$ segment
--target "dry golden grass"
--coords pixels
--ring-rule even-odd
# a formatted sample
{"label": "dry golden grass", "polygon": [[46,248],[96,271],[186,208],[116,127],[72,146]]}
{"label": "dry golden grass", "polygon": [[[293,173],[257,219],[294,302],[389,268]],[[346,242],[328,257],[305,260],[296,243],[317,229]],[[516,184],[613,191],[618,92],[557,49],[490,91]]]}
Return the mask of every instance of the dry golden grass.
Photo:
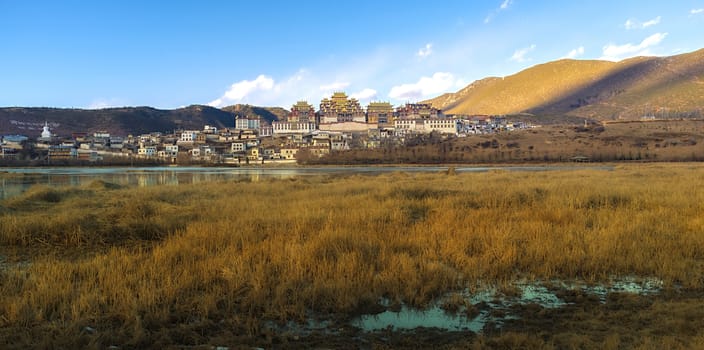
{"label": "dry golden grass", "polygon": [[617,62],[586,60],[559,60],[533,66],[515,74],[501,78],[488,78],[476,81],[455,93],[449,93],[426,101],[450,114],[479,115],[498,115],[528,113],[546,117],[576,116],[601,120],[613,120],[622,119],[637,120],[644,115],[655,114],[677,118],[695,116],[701,118],[701,107],[704,96],[700,83],[704,75],[704,49],[693,52],[669,57],[639,57]]}
{"label": "dry golden grass", "polygon": [[323,158],[305,160],[311,164],[407,164],[411,163],[426,164],[491,164],[560,163],[571,162],[577,157],[584,157],[591,162],[667,162],[704,161],[704,121],[698,120],[668,121],[636,122],[617,122],[591,126],[577,125],[570,126],[562,125],[545,126],[524,130],[478,135],[442,140],[439,135],[424,135],[408,140],[404,146],[349,150],[342,152],[335,152]]}
{"label": "dry golden grass", "polygon": [[[580,279],[603,282],[614,276],[653,276],[663,279],[668,287],[702,290],[704,278],[704,166],[697,164],[661,164],[645,166],[619,166],[612,171],[590,170],[437,174],[394,174],[335,178],[310,178],[246,183],[236,182],[121,189],[99,184],[79,188],[57,189],[41,187],[0,203],[0,253],[7,260],[0,272],[0,347],[99,347],[114,344],[130,347],[206,344],[218,339],[256,342],[267,334],[263,321],[303,321],[312,315],[346,317],[384,298],[421,307],[448,292],[484,285],[500,285],[518,279]],[[506,344],[533,344],[536,339],[522,335]],[[618,338],[603,339],[604,346],[618,346]]]}

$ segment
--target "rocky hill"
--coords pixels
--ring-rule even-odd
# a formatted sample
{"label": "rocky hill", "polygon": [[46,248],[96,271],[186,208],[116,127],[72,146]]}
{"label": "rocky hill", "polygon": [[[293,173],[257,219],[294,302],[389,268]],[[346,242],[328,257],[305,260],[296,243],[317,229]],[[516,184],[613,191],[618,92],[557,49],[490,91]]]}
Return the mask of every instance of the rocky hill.
{"label": "rocky hill", "polygon": [[245,104],[237,104],[231,106],[223,107],[222,110],[232,113],[237,116],[259,116],[263,120],[270,122],[283,119],[284,117],[288,115],[289,111],[283,108],[279,107],[263,107],[253,106]]}
{"label": "rocky hill", "polygon": [[177,129],[202,129],[204,125],[211,125],[220,128],[233,127],[235,116],[258,116],[270,122],[277,119],[287,111],[280,108],[267,108],[244,105],[231,106],[220,109],[199,105],[193,105],[183,108],[168,110],[164,110],[147,107],[133,107],[111,108],[91,110],[82,109],[38,108],[10,107],[0,109],[0,135],[19,134],[31,137],[39,136],[45,122],[49,123],[52,132],[60,136],[68,136],[75,132],[87,132],[106,131],[114,135],[134,135],[156,131],[161,132],[171,132]]}
{"label": "rocky hill", "polygon": [[500,78],[492,77],[476,81],[456,93],[451,93],[426,101],[450,114],[485,114],[494,115],[528,113],[541,116],[570,116],[605,120],[638,119],[644,116],[667,117],[704,117],[704,49],[690,53],[667,57],[639,57],[617,62],[590,60],[576,60],[564,59],[534,66],[511,76]]}

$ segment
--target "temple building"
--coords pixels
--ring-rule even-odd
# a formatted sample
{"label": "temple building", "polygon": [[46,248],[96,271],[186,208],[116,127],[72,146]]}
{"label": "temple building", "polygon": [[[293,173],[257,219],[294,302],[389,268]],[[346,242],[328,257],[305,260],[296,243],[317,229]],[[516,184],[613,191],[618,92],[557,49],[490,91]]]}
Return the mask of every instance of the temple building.
{"label": "temple building", "polygon": [[351,122],[366,123],[366,119],[365,114],[358,100],[354,98],[350,98],[343,92],[335,92],[330,99],[326,98],[323,99],[320,104],[320,123],[323,124],[340,123]]}
{"label": "temple building", "polygon": [[393,126],[394,118],[394,113],[393,106],[388,102],[370,102],[367,108],[367,123],[371,124],[375,124],[381,127]]}
{"label": "temple building", "polygon": [[288,115],[287,120],[289,122],[315,122],[315,111],[313,106],[306,101],[299,101],[291,107],[291,111]]}
{"label": "temple building", "polygon": [[440,110],[435,108],[431,104],[417,103],[408,103],[396,109],[396,118],[393,122],[396,135],[401,135],[409,132],[414,133],[423,133],[438,132],[442,134],[457,134],[459,130],[458,120],[444,116]]}
{"label": "temple building", "polygon": [[440,117],[442,113],[439,109],[435,108],[430,104],[418,103],[406,103],[404,106],[398,107],[396,111],[399,118],[403,119],[414,118],[435,118]]}
{"label": "temple building", "polygon": [[316,120],[315,111],[312,105],[309,104],[305,101],[299,101],[293,105],[290,112],[284,121],[276,121],[272,122],[272,133],[275,135],[298,134],[308,134],[316,130]]}

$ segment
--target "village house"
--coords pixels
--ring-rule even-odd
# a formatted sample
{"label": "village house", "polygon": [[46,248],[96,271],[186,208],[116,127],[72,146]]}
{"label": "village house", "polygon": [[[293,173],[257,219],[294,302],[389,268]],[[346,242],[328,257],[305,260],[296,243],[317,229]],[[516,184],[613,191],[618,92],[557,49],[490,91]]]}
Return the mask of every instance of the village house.
{"label": "village house", "polygon": [[246,150],[246,143],[244,142],[233,142],[231,145],[231,153],[244,153]]}
{"label": "village house", "polygon": [[252,161],[260,160],[259,148],[257,147],[253,147],[248,149],[247,148],[246,155],[247,160]]}
{"label": "village house", "polygon": [[273,127],[270,125],[266,124],[262,122],[259,131],[259,136],[262,138],[268,137],[272,137],[273,135]]}
{"label": "village house", "polygon": [[237,116],[235,119],[235,129],[240,130],[258,130],[260,127],[260,119],[257,117],[243,117]]}
{"label": "village house", "polygon": [[286,147],[282,147],[280,150],[280,155],[281,159],[291,160],[295,160],[296,159],[296,155],[298,152],[299,148],[295,147],[288,146]]}
{"label": "village house", "polygon": [[404,135],[410,133],[430,133],[434,131],[444,134],[450,134],[457,135],[459,130],[457,120],[450,118],[415,118],[413,119],[397,119],[394,124],[396,133],[398,135]]}
{"label": "village house", "polygon": [[198,131],[192,130],[184,130],[180,132],[180,134],[179,138],[177,142],[177,143],[182,144],[193,144],[196,140],[199,133]]}
{"label": "village house", "polygon": [[272,147],[267,147],[265,148],[260,148],[261,152],[260,154],[263,160],[264,159],[270,160],[273,159],[278,159],[276,149]]}
{"label": "village house", "polygon": [[48,147],[48,158],[51,162],[51,160],[63,160],[75,158],[79,155],[75,147],[66,145],[52,145]]}
{"label": "village house", "polygon": [[280,122],[276,121],[272,123],[272,130],[274,136],[282,135],[295,134],[303,134],[310,133],[316,130],[315,123],[311,122],[287,122],[289,121]]}
{"label": "village house", "polygon": [[174,144],[168,145],[168,144],[164,146],[164,157],[168,157],[175,158],[178,156],[179,149],[179,145],[172,145]]}
{"label": "village house", "polygon": [[[370,102],[364,110],[357,99],[348,97],[344,92],[336,92],[321,101],[318,114],[312,105],[305,101],[295,102],[287,116],[270,124],[258,117],[235,117],[233,128],[221,128],[205,124],[201,130],[181,130],[165,135],[157,132],[125,137],[113,136],[106,132],[95,132],[90,136],[86,133],[73,133],[71,139],[64,140],[52,134],[45,122],[45,129],[32,147],[42,149],[39,153],[48,154],[49,147],[61,145],[79,150],[80,157],[95,158],[89,155],[112,153],[116,155],[134,154],[140,157],[157,157],[174,162],[208,161],[217,163],[221,162],[271,160],[294,160],[300,149],[305,149],[305,155],[318,156],[354,148],[377,148],[386,145],[402,145],[407,135],[434,132],[447,135],[465,136],[472,133],[490,133],[532,127],[524,123],[507,121],[503,116],[446,116],[430,104],[420,103],[409,103],[395,108],[388,102]],[[2,146],[3,157],[12,157],[22,149],[22,145],[13,148],[6,140]],[[65,157],[66,150],[51,149],[54,157]]]}
{"label": "village house", "polygon": [[152,146],[142,145],[138,150],[138,156],[143,157],[153,157],[157,155],[157,148],[156,146]]}

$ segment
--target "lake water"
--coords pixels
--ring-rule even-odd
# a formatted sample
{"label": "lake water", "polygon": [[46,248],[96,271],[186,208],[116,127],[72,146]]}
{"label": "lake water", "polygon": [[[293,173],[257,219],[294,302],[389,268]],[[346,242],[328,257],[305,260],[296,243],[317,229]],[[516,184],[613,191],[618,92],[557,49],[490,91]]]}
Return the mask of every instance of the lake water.
{"label": "lake water", "polygon": [[[39,184],[51,186],[78,186],[88,184],[95,180],[130,186],[143,186],[189,184],[213,181],[236,180],[258,181],[262,179],[275,178],[279,179],[302,176],[331,175],[350,175],[354,174],[373,175],[392,172],[403,172],[414,173],[447,171],[449,167],[433,166],[360,166],[356,167],[273,167],[269,168],[241,167],[134,167],[54,167],[18,168],[0,168],[0,183],[0,199],[5,199],[20,194],[31,186]],[[454,170],[459,173],[466,172],[484,172],[492,170],[523,171],[542,171],[572,169],[584,169],[584,167],[552,166],[469,167],[458,167]],[[590,167],[594,169],[612,170],[610,167]]]}

